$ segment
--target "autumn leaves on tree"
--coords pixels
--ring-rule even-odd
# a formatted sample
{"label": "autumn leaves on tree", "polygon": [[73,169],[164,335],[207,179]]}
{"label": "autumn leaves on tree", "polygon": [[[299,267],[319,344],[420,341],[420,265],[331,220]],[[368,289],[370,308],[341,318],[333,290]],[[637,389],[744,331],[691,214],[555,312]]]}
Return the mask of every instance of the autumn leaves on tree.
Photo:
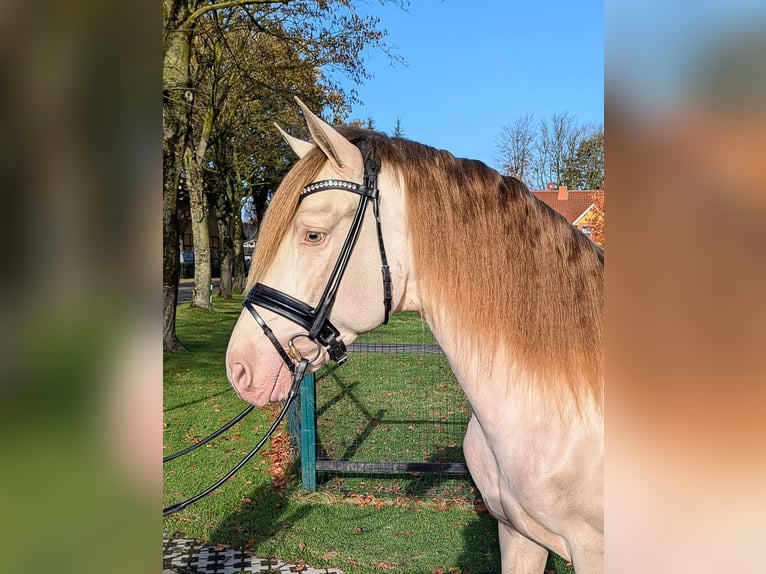
{"label": "autumn leaves on tree", "polygon": [[[209,211],[215,210],[219,225],[222,296],[244,287],[245,271],[241,211],[247,202],[258,217],[265,208],[267,198],[289,167],[288,155],[271,122],[278,121],[287,126],[301,125],[292,98],[295,94],[314,109],[329,111],[332,120],[342,120],[348,112],[348,101],[354,95],[345,93],[326,71],[343,74],[358,82],[367,77],[361,52],[367,46],[387,51],[377,18],[359,16],[352,2],[341,0],[223,0],[217,3],[200,0],[163,0],[163,288],[164,350],[183,351],[175,333],[175,310],[180,269],[180,237],[179,210],[188,214],[194,242],[195,270],[192,306],[211,310],[211,250],[208,225]],[[407,0],[392,0],[395,5],[407,6]]]}

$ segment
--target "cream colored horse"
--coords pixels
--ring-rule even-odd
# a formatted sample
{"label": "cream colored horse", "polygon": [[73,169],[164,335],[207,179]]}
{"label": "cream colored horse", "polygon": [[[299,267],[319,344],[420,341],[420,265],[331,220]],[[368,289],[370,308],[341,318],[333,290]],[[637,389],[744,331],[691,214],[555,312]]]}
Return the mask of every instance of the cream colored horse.
{"label": "cream colored horse", "polygon": [[[543,573],[548,549],[573,562],[578,574],[595,574],[603,571],[602,461],[603,457],[603,254],[587,238],[535,198],[515,179],[504,177],[479,162],[454,158],[451,154],[416,143],[363,130],[333,128],[302,106],[314,144],[286,137],[301,160],[285,178],[266,213],[247,287],[259,282],[316,306],[345,239],[360,197],[344,190],[328,190],[297,200],[305,184],[331,178],[362,183],[364,171],[361,153],[354,143],[363,139],[380,165],[380,218],[393,281],[393,311],[414,310],[424,317],[446,355],[474,410],[463,445],[467,464],[490,512],[498,519],[503,573]],[[330,317],[346,344],[383,322],[382,283],[375,222],[369,209]],[[230,339],[226,360],[228,377],[241,398],[258,406],[285,398],[292,379],[288,369],[250,313],[243,312]],[[260,312],[282,345],[302,329],[282,316],[260,308]],[[328,361],[324,350],[312,370]]]}

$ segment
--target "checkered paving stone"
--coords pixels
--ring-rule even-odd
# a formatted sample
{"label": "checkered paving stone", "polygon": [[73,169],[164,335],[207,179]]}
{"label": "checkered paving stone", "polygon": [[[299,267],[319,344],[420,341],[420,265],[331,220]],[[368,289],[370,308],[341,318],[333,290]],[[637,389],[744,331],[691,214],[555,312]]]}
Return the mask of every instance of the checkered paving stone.
{"label": "checkered paving stone", "polygon": [[228,548],[218,550],[204,541],[175,536],[171,537],[163,534],[163,574],[228,574],[251,573],[275,573],[285,574],[297,572],[304,574],[344,574],[341,570],[333,568],[314,568],[303,563],[289,564],[273,559],[265,559],[254,557],[246,550],[240,550]]}

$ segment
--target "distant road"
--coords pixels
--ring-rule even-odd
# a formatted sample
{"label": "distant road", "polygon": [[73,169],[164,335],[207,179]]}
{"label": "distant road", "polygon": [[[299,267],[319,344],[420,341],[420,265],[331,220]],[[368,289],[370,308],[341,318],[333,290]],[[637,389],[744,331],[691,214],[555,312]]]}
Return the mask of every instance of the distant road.
{"label": "distant road", "polygon": [[[191,301],[193,285],[193,279],[182,279],[179,283],[177,304],[187,303]],[[214,294],[220,292],[220,279],[213,279],[212,281]]]}

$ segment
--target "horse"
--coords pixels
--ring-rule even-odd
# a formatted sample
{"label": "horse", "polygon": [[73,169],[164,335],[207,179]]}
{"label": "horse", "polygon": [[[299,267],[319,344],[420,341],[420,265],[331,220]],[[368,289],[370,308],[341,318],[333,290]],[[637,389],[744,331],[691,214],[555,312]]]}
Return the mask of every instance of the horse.
{"label": "horse", "polygon": [[489,512],[497,519],[503,574],[543,573],[549,549],[572,563],[578,574],[595,574],[603,572],[603,266],[603,251],[549,207],[534,197],[520,180],[500,174],[479,161],[457,158],[449,152],[365,129],[328,125],[298,100],[314,143],[292,137],[277,126],[299,159],[283,179],[264,215],[246,287],[248,296],[225,353],[228,378],[241,399],[258,406],[286,399],[299,361],[301,374],[314,371],[329,361],[345,362],[345,347],[359,335],[387,322],[389,312],[416,310],[432,330],[473,409],[464,442],[465,461]]}

